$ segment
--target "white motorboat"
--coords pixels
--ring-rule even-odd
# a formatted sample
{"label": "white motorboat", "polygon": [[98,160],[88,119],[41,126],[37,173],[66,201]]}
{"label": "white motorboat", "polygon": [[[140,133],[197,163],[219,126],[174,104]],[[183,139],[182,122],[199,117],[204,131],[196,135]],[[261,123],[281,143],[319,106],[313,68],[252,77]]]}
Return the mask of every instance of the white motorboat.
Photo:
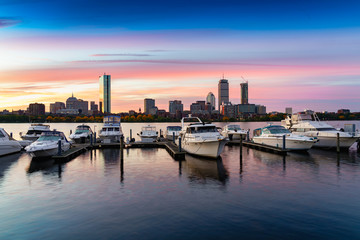
{"label": "white motorboat", "polygon": [[77,143],[85,143],[85,141],[89,141],[91,134],[93,134],[93,133],[92,129],[87,125],[83,124],[78,126],[77,127],[74,133],[70,135],[70,139]]}
{"label": "white motorboat", "polygon": [[343,132],[336,129],[327,123],[321,122],[316,114],[308,114],[301,112],[287,117],[286,119],[281,121],[282,126],[288,129],[293,133],[298,135],[302,135],[310,137],[316,137],[319,141],[313,147],[332,148],[337,148],[337,134],[339,134],[340,148],[348,148],[352,145],[358,140],[360,136],[356,133],[352,134],[347,132]]}
{"label": "white motorboat", "polygon": [[14,153],[19,152],[21,151],[22,147],[19,143],[19,142],[11,138],[6,131],[2,128],[0,128],[0,156],[2,156]]}
{"label": "white motorboat", "polygon": [[59,139],[61,142],[61,151],[64,152],[70,149],[70,144],[67,140],[63,132],[58,131],[54,130],[54,131],[43,132],[41,136],[34,142],[25,148],[26,152],[28,153],[33,157],[50,157],[55,155],[58,154],[58,145]]}
{"label": "white motorboat", "polygon": [[166,132],[165,134],[167,139],[172,141],[173,139],[174,136],[176,140],[177,139],[181,130],[181,126],[167,126]]}
{"label": "white motorboat", "polygon": [[155,142],[158,136],[158,131],[157,133],[156,128],[155,126],[147,125],[148,126],[143,126],[141,132],[137,134],[141,138],[141,142]]}
{"label": "white motorboat", "polygon": [[45,125],[40,123],[33,123],[35,124],[31,124],[31,125],[26,133],[20,132],[20,137],[24,140],[36,141],[41,135],[44,132],[50,131],[50,127],[49,125]]}
{"label": "white motorboat", "polygon": [[[182,148],[188,153],[204,157],[217,158],[221,154],[228,139],[221,135],[217,130],[217,128],[214,124],[202,122],[199,118],[190,117],[186,117],[182,119],[182,129],[180,133],[181,141]],[[184,121],[188,119],[196,119],[197,122],[185,126]]]}
{"label": "white motorboat", "polygon": [[288,150],[300,151],[301,150],[309,150],[318,140],[314,138],[310,137],[292,134],[289,130],[282,126],[276,125],[271,125],[263,128],[259,128],[254,130],[253,142],[256,143],[263,144],[280,148],[283,148],[284,135],[285,137],[285,148]]}
{"label": "white motorboat", "polygon": [[103,122],[104,120],[104,125],[100,131],[99,136],[102,142],[106,143],[115,142],[120,142],[120,138],[124,135],[123,134],[121,126],[121,117],[119,116],[111,115],[109,116],[105,116]]}
{"label": "white motorboat", "polygon": [[242,129],[241,129],[240,125],[230,124],[228,125],[226,125],[222,130],[221,134],[225,137],[229,138],[229,140],[240,140],[240,137],[242,137],[242,139],[245,139],[247,135],[247,131]]}

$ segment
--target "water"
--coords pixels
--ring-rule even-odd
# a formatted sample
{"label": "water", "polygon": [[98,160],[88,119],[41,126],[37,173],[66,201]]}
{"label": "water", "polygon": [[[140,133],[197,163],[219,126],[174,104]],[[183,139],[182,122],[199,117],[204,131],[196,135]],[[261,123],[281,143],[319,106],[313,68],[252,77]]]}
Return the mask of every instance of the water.
{"label": "water", "polygon": [[[291,153],[286,157],[244,148],[242,165],[239,159],[239,146],[226,146],[220,160],[208,160],[186,155],[186,161],[174,161],[164,149],[130,149],[124,151],[124,160],[120,161],[120,152],[116,149],[109,149],[88,151],[69,162],[59,165],[49,161],[32,161],[28,155],[22,153],[0,158],[0,239],[214,239],[302,239],[306,238],[327,239],[360,239],[360,188],[360,154],[353,150],[338,155],[333,152],[321,150],[312,150],[307,154]],[[29,126],[25,124],[2,124],[8,132],[24,131]],[[125,134],[131,128],[134,134],[144,124],[122,124]],[[68,133],[78,124],[50,124]],[[252,129],[264,123],[248,123]],[[160,122],[157,126],[163,129],[169,124]]]}

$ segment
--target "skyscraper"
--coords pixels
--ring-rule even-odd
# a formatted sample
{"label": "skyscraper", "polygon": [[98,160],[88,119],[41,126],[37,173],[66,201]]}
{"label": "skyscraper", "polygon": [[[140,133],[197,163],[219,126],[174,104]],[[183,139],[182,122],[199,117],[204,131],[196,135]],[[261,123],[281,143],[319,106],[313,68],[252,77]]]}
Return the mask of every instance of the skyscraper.
{"label": "skyscraper", "polygon": [[100,112],[107,113],[111,113],[111,75],[105,75],[105,74],[99,77],[99,90],[100,88],[99,104]]}
{"label": "skyscraper", "polygon": [[183,105],[181,101],[182,100],[172,100],[174,101],[169,101],[169,113],[176,114],[176,111],[180,111],[182,114],[183,110]]}
{"label": "skyscraper", "polygon": [[218,108],[220,112],[220,106],[224,103],[228,103],[229,101],[229,85],[228,80],[224,79],[220,79],[218,85]]}
{"label": "skyscraper", "polygon": [[210,103],[211,107],[211,110],[214,110],[215,108],[216,101],[215,98],[214,94],[211,92],[209,92],[206,98],[206,103]]}
{"label": "skyscraper", "polygon": [[241,90],[241,104],[248,104],[248,82],[245,82],[240,84]]}
{"label": "skyscraper", "polygon": [[150,110],[150,109],[155,107],[155,100],[153,99],[147,98],[145,99],[144,100],[144,114],[149,114]]}

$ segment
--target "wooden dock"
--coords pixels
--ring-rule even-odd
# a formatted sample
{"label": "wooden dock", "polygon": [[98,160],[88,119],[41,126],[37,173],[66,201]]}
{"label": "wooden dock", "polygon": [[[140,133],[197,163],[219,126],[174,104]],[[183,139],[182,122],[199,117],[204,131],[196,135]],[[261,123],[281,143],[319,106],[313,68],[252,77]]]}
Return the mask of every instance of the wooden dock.
{"label": "wooden dock", "polygon": [[[269,152],[282,155],[287,155],[287,152],[290,150],[280,148],[267,145],[255,143],[250,141],[242,141],[242,145],[246,147],[252,148],[258,150]],[[236,141],[230,141],[226,144],[229,145],[240,145],[240,140]]]}
{"label": "wooden dock", "polygon": [[79,144],[77,145],[73,145],[69,150],[64,152],[60,155],[58,155],[52,156],[52,159],[54,159],[56,163],[60,163],[69,161],[71,160],[82,153],[86,151],[87,151],[87,144]]}

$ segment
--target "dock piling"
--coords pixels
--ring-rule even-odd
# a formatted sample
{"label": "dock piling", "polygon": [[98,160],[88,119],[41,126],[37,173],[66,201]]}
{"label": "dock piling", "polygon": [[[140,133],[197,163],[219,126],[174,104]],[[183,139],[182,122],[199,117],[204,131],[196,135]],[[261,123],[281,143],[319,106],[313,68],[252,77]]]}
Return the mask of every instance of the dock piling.
{"label": "dock piling", "polygon": [[178,137],[179,143],[179,152],[183,151],[182,150],[181,145],[181,136]]}
{"label": "dock piling", "polygon": [[249,133],[250,131],[248,129],[247,134],[247,135],[246,138],[247,136],[247,141],[250,141]]}
{"label": "dock piling", "polygon": [[132,129],[130,129],[130,142],[132,138]]}
{"label": "dock piling", "polygon": [[90,134],[90,144],[92,147],[93,143],[93,134]]}
{"label": "dock piling", "polygon": [[123,159],[123,155],[125,154],[123,154],[124,142],[124,137],[125,136],[121,135],[120,140],[120,149],[121,159]]}
{"label": "dock piling", "polygon": [[337,136],[337,151],[339,154],[340,150],[340,134],[338,131]]}
{"label": "dock piling", "polygon": [[72,130],[70,128],[70,136],[72,134]]}
{"label": "dock piling", "polygon": [[175,143],[175,132],[173,132],[172,136],[173,134],[173,143]]}
{"label": "dock piling", "polygon": [[62,151],[61,146],[61,140],[58,140],[58,154],[56,155],[60,156]]}
{"label": "dock piling", "polygon": [[286,136],[284,133],[283,137],[282,142],[283,140],[283,144],[282,149],[285,150],[286,148]]}
{"label": "dock piling", "polygon": [[13,134],[14,133],[10,132],[10,138],[13,138]]}
{"label": "dock piling", "polygon": [[96,132],[94,132],[94,144],[96,144]]}

